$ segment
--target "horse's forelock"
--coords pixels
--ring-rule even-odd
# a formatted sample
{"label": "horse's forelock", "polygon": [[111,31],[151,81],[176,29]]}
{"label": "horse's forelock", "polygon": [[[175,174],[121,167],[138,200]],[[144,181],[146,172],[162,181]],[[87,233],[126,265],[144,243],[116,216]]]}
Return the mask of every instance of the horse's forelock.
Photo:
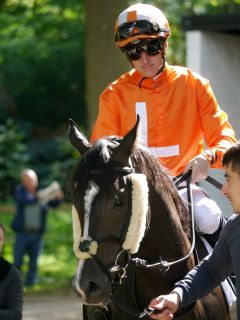
{"label": "horse's forelock", "polygon": [[74,171],[71,181],[71,191],[73,192],[75,188],[79,181],[87,183],[88,178],[88,174],[91,169],[101,169],[102,166],[106,166],[106,164],[110,161],[112,154],[113,149],[118,146],[121,139],[114,136],[97,140],[91,147],[84,155],[81,159]]}
{"label": "horse's forelock", "polygon": [[109,144],[108,140],[104,139],[102,139],[96,141],[85,155],[86,161],[90,166],[97,163],[100,164],[104,164],[108,162],[111,156],[109,148]]}
{"label": "horse's forelock", "polygon": [[103,163],[107,163],[109,160],[111,156],[110,152],[109,151],[109,147],[108,149],[109,144],[107,140],[105,139],[101,139],[103,140],[99,140],[95,145],[95,147],[99,152],[99,160],[103,162]]}

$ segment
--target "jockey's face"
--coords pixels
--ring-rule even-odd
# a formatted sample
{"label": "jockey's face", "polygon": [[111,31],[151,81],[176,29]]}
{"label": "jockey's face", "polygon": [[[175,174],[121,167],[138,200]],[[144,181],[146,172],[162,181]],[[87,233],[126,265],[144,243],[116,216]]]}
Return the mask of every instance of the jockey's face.
{"label": "jockey's face", "polygon": [[132,64],[135,69],[144,77],[150,78],[155,76],[157,74],[163,63],[162,54],[160,53],[156,54],[158,55],[152,56],[148,55],[146,52],[142,52],[142,53],[139,59],[135,61],[132,61]]}
{"label": "jockey's face", "polygon": [[231,166],[226,166],[224,167],[225,171],[225,180],[224,184],[222,188],[222,192],[226,195],[231,203],[234,212],[240,214],[240,176],[238,172],[234,171],[232,171]]}
{"label": "jockey's face", "polygon": [[137,39],[138,43],[131,45],[125,46],[125,54],[127,55],[128,59],[136,70],[144,77],[151,78],[155,77],[158,73],[163,64],[163,51],[165,55],[166,48],[167,50],[168,45],[167,41],[162,38],[158,38],[156,39]]}

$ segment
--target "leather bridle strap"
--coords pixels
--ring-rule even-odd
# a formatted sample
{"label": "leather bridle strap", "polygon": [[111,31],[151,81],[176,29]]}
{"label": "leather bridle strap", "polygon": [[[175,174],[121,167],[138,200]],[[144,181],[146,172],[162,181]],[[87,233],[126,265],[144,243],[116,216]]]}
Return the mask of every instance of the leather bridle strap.
{"label": "leather bridle strap", "polygon": [[89,172],[90,174],[95,175],[102,174],[104,171],[104,173],[108,173],[112,174],[114,172],[119,172],[129,174],[129,173],[133,173],[135,172],[134,168],[130,167],[112,167],[114,168],[103,169],[105,168],[101,169],[91,169]]}

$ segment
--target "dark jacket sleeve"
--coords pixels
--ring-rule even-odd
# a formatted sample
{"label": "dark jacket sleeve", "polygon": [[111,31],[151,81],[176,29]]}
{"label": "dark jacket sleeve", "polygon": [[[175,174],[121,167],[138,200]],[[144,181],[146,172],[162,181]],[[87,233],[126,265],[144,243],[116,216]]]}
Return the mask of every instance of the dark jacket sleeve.
{"label": "dark jacket sleeve", "polygon": [[230,254],[230,243],[229,239],[231,236],[231,222],[228,221],[224,228],[216,245],[212,253],[206,258],[205,258],[201,264],[197,266],[184,277],[184,279],[176,283],[173,291],[178,292],[180,296],[183,305],[189,304],[196,300],[201,298],[210,292],[218,285],[223,281],[233,272],[233,268],[232,261]]}
{"label": "dark jacket sleeve", "polygon": [[26,191],[26,190],[22,185],[18,185],[20,186],[17,186],[14,194],[14,198],[17,204],[22,205],[30,204],[34,204],[34,203],[38,202],[37,196],[30,193]]}
{"label": "dark jacket sleeve", "polygon": [[15,190],[14,197],[16,204],[16,213],[13,220],[11,225],[12,229],[16,232],[23,232],[24,230],[25,209],[25,207],[28,205],[34,204],[38,202],[36,195],[34,195],[26,191],[26,190],[22,185],[18,185]]}
{"label": "dark jacket sleeve", "polygon": [[0,288],[0,290],[5,290],[5,306],[4,308],[0,308],[0,320],[20,320],[22,319],[23,297],[23,288],[20,274],[18,270],[16,268],[12,267],[10,272],[5,280],[6,282],[4,286],[4,288]]}
{"label": "dark jacket sleeve", "polygon": [[55,200],[51,200],[48,202],[48,206],[54,208],[60,207],[59,206],[62,202],[62,200],[54,199]]}

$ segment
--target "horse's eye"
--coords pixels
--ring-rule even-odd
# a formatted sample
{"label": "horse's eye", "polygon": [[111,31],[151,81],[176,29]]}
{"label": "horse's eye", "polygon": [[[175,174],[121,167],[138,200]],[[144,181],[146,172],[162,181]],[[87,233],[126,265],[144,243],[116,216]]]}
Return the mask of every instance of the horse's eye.
{"label": "horse's eye", "polygon": [[114,206],[118,207],[122,207],[124,205],[124,201],[123,197],[119,196],[120,195],[115,195],[114,202]]}

